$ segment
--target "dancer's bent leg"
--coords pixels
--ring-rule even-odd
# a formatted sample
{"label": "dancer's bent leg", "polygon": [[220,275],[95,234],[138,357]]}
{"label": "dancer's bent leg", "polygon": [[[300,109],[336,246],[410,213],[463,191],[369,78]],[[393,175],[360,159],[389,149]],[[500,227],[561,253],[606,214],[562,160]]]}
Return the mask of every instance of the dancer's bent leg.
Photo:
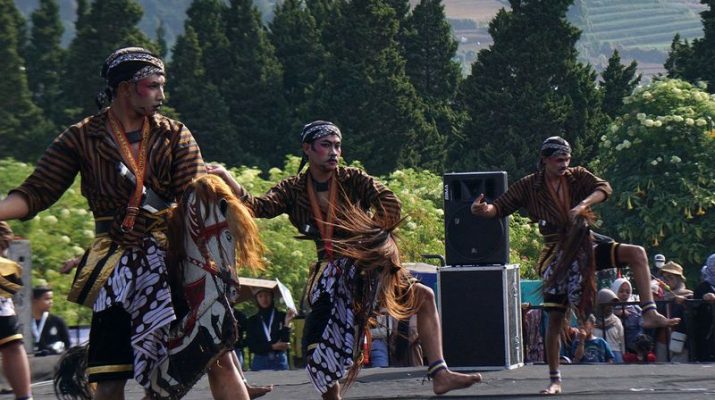
{"label": "dancer's bent leg", "polygon": [[126,383],[126,380],[109,380],[107,381],[102,381],[97,383],[94,399],[97,400],[125,400],[124,392]]}
{"label": "dancer's bent leg", "polygon": [[426,286],[419,283],[413,286],[418,303],[417,316],[417,326],[420,340],[425,354],[431,367],[429,372],[433,380],[433,390],[435,394],[443,394],[452,390],[466,388],[481,381],[481,374],[475,374],[471,375],[459,373],[449,370],[444,362],[442,339],[441,324],[436,306],[434,292]]}

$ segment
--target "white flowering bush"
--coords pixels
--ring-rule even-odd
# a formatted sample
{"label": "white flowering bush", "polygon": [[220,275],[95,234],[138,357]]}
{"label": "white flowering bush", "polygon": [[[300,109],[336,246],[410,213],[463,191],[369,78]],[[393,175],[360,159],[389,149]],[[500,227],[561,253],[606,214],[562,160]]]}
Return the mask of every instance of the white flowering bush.
{"label": "white flowering bush", "polygon": [[607,225],[621,240],[642,245],[654,252],[662,253],[681,264],[696,278],[696,272],[707,256],[715,251],[715,178],[715,132],[712,121],[715,117],[715,97],[702,89],[680,80],[662,79],[636,90],[633,95],[625,99],[625,114],[617,118],[601,138],[598,158],[594,163],[594,168],[613,185],[614,197],[602,206],[602,215]]}

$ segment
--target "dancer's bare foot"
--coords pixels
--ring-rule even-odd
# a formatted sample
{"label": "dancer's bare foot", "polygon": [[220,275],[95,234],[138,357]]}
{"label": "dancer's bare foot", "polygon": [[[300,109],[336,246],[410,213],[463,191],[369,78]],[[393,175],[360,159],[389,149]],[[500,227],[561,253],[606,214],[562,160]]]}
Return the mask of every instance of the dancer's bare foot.
{"label": "dancer's bare foot", "polygon": [[645,312],[642,316],[642,327],[646,329],[665,327],[671,327],[680,324],[680,318],[673,318],[669,319],[664,316],[655,310],[651,311]]}
{"label": "dancer's bare foot", "polygon": [[433,390],[435,394],[440,395],[448,392],[452,390],[468,388],[474,384],[481,382],[482,378],[480,374],[474,374],[472,375],[454,372],[445,368],[444,370],[439,371],[432,377],[433,381]]}
{"label": "dancer's bare foot", "polygon": [[250,399],[253,399],[258,398],[265,395],[273,390],[273,385],[265,386],[253,386],[246,384],[246,386],[249,396]]}
{"label": "dancer's bare foot", "polygon": [[560,394],[561,392],[561,383],[559,382],[551,382],[548,387],[540,391],[540,394],[545,395],[553,395]]}

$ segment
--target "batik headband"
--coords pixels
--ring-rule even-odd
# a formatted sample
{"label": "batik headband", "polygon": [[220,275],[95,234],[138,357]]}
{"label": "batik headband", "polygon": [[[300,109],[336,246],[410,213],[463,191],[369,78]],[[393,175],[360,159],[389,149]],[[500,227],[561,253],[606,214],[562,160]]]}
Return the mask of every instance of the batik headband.
{"label": "batik headband", "polygon": [[101,108],[110,102],[119,83],[126,81],[137,82],[150,76],[155,74],[164,75],[164,64],[161,59],[156,56],[146,49],[139,47],[126,47],[118,50],[111,54],[105,61],[102,67],[101,76],[105,79],[106,87],[98,94],[96,99],[98,107]]}
{"label": "batik headband", "polygon": [[[331,135],[335,135],[342,140],[342,135],[340,130],[334,123],[327,121],[317,120],[305,125],[300,135],[301,143],[311,143],[318,139]],[[300,173],[307,162],[307,156],[303,154],[298,171]]]}
{"label": "batik headband", "polygon": [[570,144],[564,139],[558,136],[554,136],[546,139],[542,144],[540,152],[543,157],[546,157],[562,155],[570,155],[572,150]]}
{"label": "batik headband", "polygon": [[340,130],[337,126],[330,122],[326,121],[314,121],[304,126],[304,127],[300,135],[301,143],[309,143],[314,141],[320,138],[330,135],[335,135],[342,139],[342,135]]}

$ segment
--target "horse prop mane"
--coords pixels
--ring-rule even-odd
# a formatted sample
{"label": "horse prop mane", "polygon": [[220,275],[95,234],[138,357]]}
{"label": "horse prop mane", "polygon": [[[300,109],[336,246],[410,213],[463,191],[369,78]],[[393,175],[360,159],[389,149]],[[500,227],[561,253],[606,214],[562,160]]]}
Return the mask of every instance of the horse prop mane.
{"label": "horse prop mane", "polygon": [[[237,268],[261,269],[263,247],[252,214],[235,196],[228,185],[219,176],[205,175],[193,181],[185,191],[178,205],[172,209],[168,219],[168,234],[167,265],[177,319],[169,328],[167,345],[168,355],[150,374],[151,396],[156,399],[178,399],[184,396],[222,354],[232,350],[237,336],[236,320],[233,314],[232,303],[237,299],[239,286]],[[55,378],[55,391],[59,399],[87,399],[86,378],[78,360],[84,361],[73,351],[74,365],[63,366],[64,356]]]}

